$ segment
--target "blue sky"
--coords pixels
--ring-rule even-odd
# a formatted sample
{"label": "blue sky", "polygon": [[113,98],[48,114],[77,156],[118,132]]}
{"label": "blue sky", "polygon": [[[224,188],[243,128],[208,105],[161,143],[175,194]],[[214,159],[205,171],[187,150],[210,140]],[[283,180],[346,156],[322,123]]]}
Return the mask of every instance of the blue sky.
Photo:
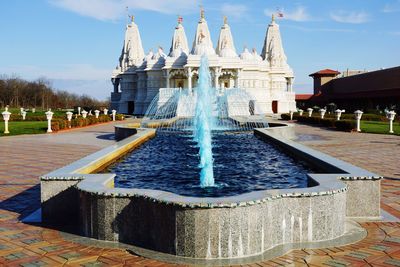
{"label": "blue sky", "polygon": [[295,73],[295,90],[299,93],[312,93],[312,80],[307,75],[320,69],[329,68],[337,70],[356,69],[376,70],[400,65],[400,0],[338,0],[334,1],[252,0],[112,0],[14,0],[12,1],[0,1],[0,74],[15,75],[32,80],[42,76],[52,79],[53,87],[77,93],[85,93],[100,99],[108,97],[112,89],[109,79],[112,69],[116,66],[122,45],[126,20],[126,6],[130,7],[128,12],[135,15],[135,21],[139,26],[145,51],[161,46],[168,51],[177,16],[182,14],[188,40],[191,45],[199,15],[199,4],[204,6],[213,41],[215,45],[222,21],[222,16],[227,15],[239,54],[245,44],[250,48],[255,47],[260,53],[271,14],[279,8],[285,16],[278,20],[288,61]]}

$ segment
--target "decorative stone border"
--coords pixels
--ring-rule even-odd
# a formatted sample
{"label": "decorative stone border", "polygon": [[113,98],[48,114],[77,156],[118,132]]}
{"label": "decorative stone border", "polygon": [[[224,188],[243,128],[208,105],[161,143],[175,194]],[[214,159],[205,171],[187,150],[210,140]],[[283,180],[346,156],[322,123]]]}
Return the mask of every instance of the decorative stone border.
{"label": "decorative stone border", "polygon": [[183,257],[206,260],[213,259],[225,259],[253,257],[280,246],[286,247],[290,244],[316,243],[339,238],[346,233],[345,225],[346,217],[380,217],[380,177],[374,174],[284,138],[281,136],[291,136],[287,132],[291,127],[278,126],[274,128],[255,130],[255,135],[281,147],[287,152],[326,172],[322,174],[309,174],[311,187],[298,189],[265,190],[252,192],[235,196],[215,198],[205,198],[187,197],[168,192],[156,190],[114,188],[114,174],[89,174],[111,162],[156,134],[154,129],[139,129],[138,133],[118,143],[44,176],[41,179],[43,220],[47,222],[62,222],[67,218],[80,218],[78,223],[85,236],[102,240],[122,242],[146,249]]}

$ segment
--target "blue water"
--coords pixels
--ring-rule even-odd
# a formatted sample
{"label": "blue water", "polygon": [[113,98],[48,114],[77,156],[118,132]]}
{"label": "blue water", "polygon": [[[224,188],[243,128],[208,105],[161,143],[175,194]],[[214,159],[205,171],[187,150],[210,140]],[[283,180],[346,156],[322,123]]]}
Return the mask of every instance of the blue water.
{"label": "blue water", "polygon": [[212,110],[212,98],[213,94],[211,86],[211,81],[207,57],[203,55],[201,59],[198,87],[196,89],[197,94],[196,101],[195,115],[193,119],[194,121],[194,128],[193,132],[194,140],[197,144],[199,148],[200,164],[199,162],[200,172],[200,186],[205,187],[214,186],[213,160],[212,145],[212,127],[213,123]]}
{"label": "blue water", "polygon": [[311,172],[310,168],[279,151],[276,147],[257,138],[251,133],[234,133],[214,132],[212,142],[213,147],[214,171],[215,187],[200,187],[198,175],[200,170],[198,148],[190,132],[180,133],[157,133],[155,138],[150,140],[116,163],[108,168],[107,172],[116,173],[115,186],[126,188],[158,189],[186,196],[209,197],[231,196],[258,190],[288,188],[300,188],[307,187],[307,178],[306,173]]}

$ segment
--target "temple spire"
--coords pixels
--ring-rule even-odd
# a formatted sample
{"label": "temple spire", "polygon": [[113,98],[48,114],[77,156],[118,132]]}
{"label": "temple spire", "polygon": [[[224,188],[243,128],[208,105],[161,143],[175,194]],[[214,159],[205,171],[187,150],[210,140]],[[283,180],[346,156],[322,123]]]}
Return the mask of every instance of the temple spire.
{"label": "temple spire", "polygon": [[208,27],[206,19],[205,21],[204,11],[203,7],[201,7],[200,18],[200,20],[198,24],[192,49],[191,54],[198,55],[215,55],[215,51],[212,43],[210,33]]}
{"label": "temple spire", "polygon": [[219,38],[217,45],[216,52],[219,56],[224,57],[237,57],[237,55],[233,40],[233,39],[229,25],[227,23],[227,18],[225,15],[223,22],[224,23],[221,28]]}
{"label": "temple spire", "polygon": [[139,31],[137,24],[135,24],[134,19],[134,15],[130,16],[131,22],[126,27],[124,43],[119,61],[121,69],[124,70],[130,67],[135,66],[140,66],[142,63],[145,56]]}
{"label": "temple spire", "polygon": [[178,22],[176,27],[175,28],[171,46],[169,54],[170,57],[178,57],[182,55],[186,57],[189,53],[189,48],[186,35],[184,29],[183,24],[182,26],[183,18],[180,16],[178,16]]}
{"label": "temple spire", "polygon": [[287,67],[287,59],[283,47],[280,34],[279,25],[275,21],[274,14],[268,27],[261,55],[262,59],[269,62],[271,67]]}

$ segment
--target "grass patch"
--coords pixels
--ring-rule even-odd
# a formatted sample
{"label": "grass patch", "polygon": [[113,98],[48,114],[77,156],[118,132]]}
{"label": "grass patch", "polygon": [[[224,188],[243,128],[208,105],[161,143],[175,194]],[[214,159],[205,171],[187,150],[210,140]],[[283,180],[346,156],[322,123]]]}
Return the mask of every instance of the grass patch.
{"label": "grass patch", "polygon": [[4,122],[5,121],[1,120],[0,125],[0,136],[22,135],[23,134],[35,134],[46,133],[47,129],[47,121],[21,121],[9,122],[9,134],[4,134]]}
{"label": "grass patch", "polygon": [[[385,134],[389,134],[389,122],[368,121],[362,121],[361,119],[361,125],[360,125],[362,133],[363,132],[368,133]],[[394,121],[393,126],[394,135],[400,135],[400,123]]]}

